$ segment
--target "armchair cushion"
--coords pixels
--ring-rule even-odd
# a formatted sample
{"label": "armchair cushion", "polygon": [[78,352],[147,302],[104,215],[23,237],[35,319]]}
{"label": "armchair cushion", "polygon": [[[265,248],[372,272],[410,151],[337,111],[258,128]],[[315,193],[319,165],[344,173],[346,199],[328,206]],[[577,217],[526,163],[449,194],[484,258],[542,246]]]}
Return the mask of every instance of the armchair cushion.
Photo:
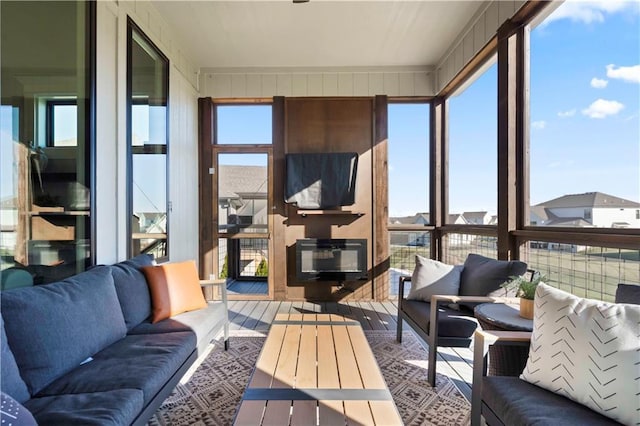
{"label": "armchair cushion", "polygon": [[482,387],[482,402],[506,425],[513,425],[536,424],[545,425],[558,424],[559,419],[563,419],[563,424],[580,425],[614,425],[618,423],[597,413],[584,406],[562,396],[526,382],[516,377],[496,376],[488,376],[483,378]]}
{"label": "armchair cushion", "polygon": [[[474,317],[466,315],[458,311],[446,308],[441,306],[438,318],[438,337],[451,337],[470,338],[473,334],[478,324]],[[406,315],[419,325],[422,330],[429,330],[431,304],[420,301],[404,300],[402,303],[402,307]]]}
{"label": "armchair cushion", "polygon": [[432,295],[457,295],[459,290],[460,282],[460,276],[462,269],[462,265],[450,265],[417,255],[415,257],[415,267],[412,275],[411,284],[411,289],[407,297],[410,300],[421,300],[426,302],[430,301]]}
{"label": "armchair cushion", "polygon": [[[469,254],[466,260],[461,274],[459,295],[464,296],[479,296],[504,295],[504,290],[499,286],[510,279],[511,276],[524,274],[527,270],[527,264],[523,262],[515,260],[509,261],[492,259],[476,254]],[[459,305],[473,310],[478,303],[462,302]],[[491,294],[499,291],[501,294]]]}
{"label": "armchair cushion", "polygon": [[628,304],[616,304],[581,298],[542,283],[536,288],[534,325],[529,355],[525,369],[520,377],[531,383],[567,397],[623,424],[633,424],[637,423],[638,391],[637,375],[628,373],[637,370],[640,351],[640,342],[637,335],[640,322],[640,306]]}

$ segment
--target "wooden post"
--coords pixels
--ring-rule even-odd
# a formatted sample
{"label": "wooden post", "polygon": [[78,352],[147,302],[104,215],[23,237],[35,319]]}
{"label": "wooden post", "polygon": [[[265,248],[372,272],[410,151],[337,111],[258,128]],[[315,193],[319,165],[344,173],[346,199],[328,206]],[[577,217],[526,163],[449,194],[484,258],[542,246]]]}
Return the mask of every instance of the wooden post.
{"label": "wooden post", "polygon": [[448,169],[446,163],[447,158],[445,155],[447,143],[446,136],[447,136],[445,120],[446,101],[442,98],[434,98],[431,104],[430,113],[430,126],[431,130],[429,151],[430,155],[430,223],[435,229],[431,236],[430,250],[432,259],[442,260],[442,234],[440,231],[441,227],[446,224],[447,207],[447,184],[448,180],[446,174]]}
{"label": "wooden post", "polygon": [[518,54],[517,43],[518,37],[512,22],[508,19],[498,30],[498,150],[497,154],[498,176],[498,199],[497,252],[498,259],[509,259],[517,257],[517,252],[511,232],[516,230],[517,204],[516,179],[517,167],[516,154],[517,138],[523,136],[517,132],[518,124],[517,116],[518,112],[517,103],[519,87],[516,74],[517,70]]}
{"label": "wooden post", "polygon": [[374,217],[373,224],[373,282],[373,299],[378,300],[387,300],[389,293],[389,267],[390,263],[389,254],[388,211],[388,105],[387,96],[377,95],[375,99],[374,109],[375,119],[375,124],[373,144],[373,186],[372,209]]}
{"label": "wooden post", "polygon": [[213,160],[213,139],[215,110],[211,98],[198,98],[198,105],[199,122],[198,159],[199,189],[199,271],[201,278],[208,279],[214,272],[214,250],[218,243],[214,239],[214,228],[216,224],[212,222],[215,198],[214,193],[213,176],[209,173]]}

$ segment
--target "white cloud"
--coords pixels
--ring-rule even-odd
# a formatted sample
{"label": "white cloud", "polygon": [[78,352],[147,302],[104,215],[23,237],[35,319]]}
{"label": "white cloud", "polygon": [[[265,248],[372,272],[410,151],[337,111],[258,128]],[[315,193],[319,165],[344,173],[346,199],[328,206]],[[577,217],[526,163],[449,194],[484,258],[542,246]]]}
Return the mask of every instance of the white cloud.
{"label": "white cloud", "polygon": [[599,89],[604,88],[608,85],[608,81],[603,79],[599,79],[595,77],[593,77],[590,83],[591,87]]}
{"label": "white cloud", "polygon": [[534,121],[531,123],[531,127],[534,129],[543,129],[546,127],[546,123],[544,120],[540,120],[538,121]]}
{"label": "white cloud", "polygon": [[558,117],[565,118],[574,116],[576,113],[576,109],[570,109],[572,110],[562,111],[558,112]]}
{"label": "white cloud", "polygon": [[635,0],[618,1],[606,0],[596,1],[568,0],[556,9],[544,22],[544,25],[554,21],[564,19],[568,19],[575,22],[581,22],[587,24],[604,22],[606,15],[624,11],[633,11],[637,9]]}
{"label": "white cloud", "polygon": [[601,99],[597,99],[587,108],[582,110],[583,114],[591,118],[596,118],[601,119],[607,117],[605,116],[614,115],[620,112],[625,106],[621,103],[616,101],[612,101]]}
{"label": "white cloud", "polygon": [[636,83],[640,83],[640,64],[638,65],[625,67],[625,66],[616,67],[613,63],[606,66],[607,73],[607,77],[615,79],[620,79],[627,82]]}

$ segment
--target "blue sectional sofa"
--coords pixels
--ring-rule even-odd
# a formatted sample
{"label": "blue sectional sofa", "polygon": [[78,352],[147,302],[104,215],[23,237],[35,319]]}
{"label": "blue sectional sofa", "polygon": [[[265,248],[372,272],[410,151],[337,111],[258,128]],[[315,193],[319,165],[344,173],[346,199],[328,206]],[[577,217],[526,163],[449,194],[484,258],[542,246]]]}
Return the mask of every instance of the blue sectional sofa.
{"label": "blue sectional sofa", "polygon": [[81,424],[86,425],[144,425],[216,334],[224,330],[225,346],[228,335],[228,318],[226,302],[209,302],[206,308],[181,314],[154,324],[150,322],[151,300],[146,280],[138,268],[153,264],[152,256],[142,255],[133,259],[108,266],[99,266],[59,282],[4,291],[0,296],[2,342],[0,386],[4,397],[8,396],[23,405],[39,425]]}

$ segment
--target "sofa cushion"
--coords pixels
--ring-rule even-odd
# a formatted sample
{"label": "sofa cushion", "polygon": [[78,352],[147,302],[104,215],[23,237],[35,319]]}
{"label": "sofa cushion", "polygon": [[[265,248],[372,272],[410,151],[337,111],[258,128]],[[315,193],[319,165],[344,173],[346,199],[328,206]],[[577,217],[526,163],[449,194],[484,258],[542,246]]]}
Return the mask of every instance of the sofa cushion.
{"label": "sofa cushion", "polygon": [[623,424],[636,424],[638,420],[638,375],[629,373],[637,370],[640,359],[640,340],[638,334],[640,319],[640,306],[628,304],[617,304],[581,298],[542,283],[536,288],[534,320],[529,356],[521,378],[531,383],[567,397]]}
{"label": "sofa cushion", "polygon": [[[441,337],[448,337],[471,338],[478,325],[477,320],[472,316],[468,316],[461,312],[443,307],[440,307],[438,322],[438,335]],[[402,300],[402,308],[405,313],[424,330],[429,330],[431,304],[420,301]]]}
{"label": "sofa cushion", "polygon": [[415,300],[430,301],[432,295],[457,295],[460,284],[460,276],[462,269],[462,265],[450,265],[431,259],[416,255],[415,258],[415,267],[412,275],[411,284],[411,289],[406,299]]}
{"label": "sofa cushion", "polygon": [[195,261],[169,263],[155,266],[148,266],[141,268],[147,280],[152,300],[152,322],[157,322],[181,313],[204,308],[206,304],[202,291]]}
{"label": "sofa cushion", "polygon": [[21,403],[29,399],[30,395],[26,385],[21,376],[13,354],[8,344],[2,316],[0,315],[1,348],[0,355],[0,368],[1,372],[0,379],[0,383],[1,391]]}
{"label": "sofa cushion", "polygon": [[618,284],[616,291],[615,300],[616,303],[624,303],[640,305],[640,285],[626,284]]}
{"label": "sofa cushion", "polygon": [[195,349],[195,336],[193,332],[176,332],[174,333],[138,335],[130,335],[106,348],[93,356],[91,361],[84,364],[56,380],[35,396],[39,397],[66,394],[101,392],[125,388],[142,390],[144,398],[144,406],[153,399],[157,393],[164,385],[189,358]]}
{"label": "sofa cushion", "polygon": [[[527,269],[527,264],[523,262],[515,260],[510,261],[493,259],[472,253],[468,255],[461,274],[459,295],[464,296],[486,296],[499,294],[504,295],[505,290],[501,289],[500,285],[509,280],[510,277],[524,274]],[[459,304],[473,310],[478,303],[467,303],[463,302]]]}
{"label": "sofa cushion", "polygon": [[60,376],[80,365],[84,360],[125,336],[126,329],[109,267],[102,266],[92,269],[56,283],[12,290],[3,294],[0,301],[9,345],[14,355],[22,377],[32,395]]}
{"label": "sofa cushion", "polygon": [[3,392],[0,392],[0,424],[3,426],[38,426],[31,412],[21,404],[9,395]]}
{"label": "sofa cushion", "polygon": [[516,377],[487,376],[483,378],[482,387],[482,400],[505,425],[614,425],[618,425],[618,423],[593,411],[588,408],[569,399],[526,382]]}
{"label": "sofa cushion", "polygon": [[227,319],[227,312],[222,302],[208,302],[206,308],[183,313],[156,323],[152,323],[149,319],[141,323],[128,333],[132,335],[147,334],[164,333],[186,331],[191,331],[195,333],[198,348],[202,348],[208,344],[214,336],[210,334],[219,332]]}
{"label": "sofa cushion", "polygon": [[110,391],[100,392],[57,395],[30,399],[25,405],[30,410],[40,426],[50,425],[54,426],[65,425],[102,426],[111,425],[116,426],[132,424],[143,408],[143,392],[138,389],[119,389]]}
{"label": "sofa cushion", "polygon": [[141,254],[131,259],[111,265],[111,270],[113,277],[116,290],[127,328],[128,331],[139,324],[151,315],[151,300],[147,283],[145,276],[140,270],[141,267],[154,265],[154,260],[152,255],[146,254]]}

